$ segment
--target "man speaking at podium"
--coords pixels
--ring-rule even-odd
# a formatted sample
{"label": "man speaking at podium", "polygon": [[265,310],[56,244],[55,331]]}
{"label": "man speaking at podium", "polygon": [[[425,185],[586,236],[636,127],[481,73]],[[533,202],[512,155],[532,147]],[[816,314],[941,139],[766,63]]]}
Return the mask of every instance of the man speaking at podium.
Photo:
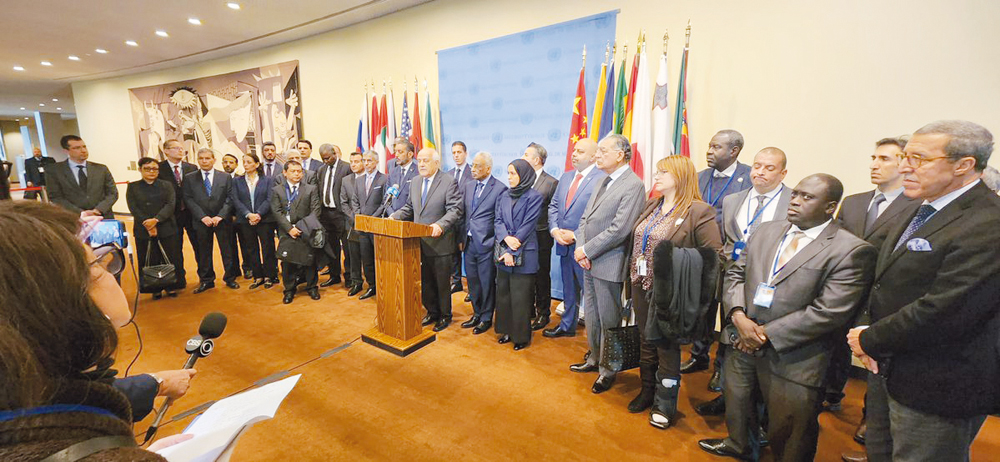
{"label": "man speaking at podium", "polygon": [[422,325],[434,324],[433,331],[438,332],[447,328],[452,319],[450,281],[450,276],[454,271],[453,255],[457,251],[455,227],[462,218],[462,198],[454,178],[446,174],[438,174],[441,162],[440,154],[432,148],[424,148],[417,153],[417,165],[420,178],[411,181],[407,201],[401,208],[390,215],[389,219],[409,221],[430,226],[432,235],[421,239],[421,260],[422,302],[428,314],[423,318]]}

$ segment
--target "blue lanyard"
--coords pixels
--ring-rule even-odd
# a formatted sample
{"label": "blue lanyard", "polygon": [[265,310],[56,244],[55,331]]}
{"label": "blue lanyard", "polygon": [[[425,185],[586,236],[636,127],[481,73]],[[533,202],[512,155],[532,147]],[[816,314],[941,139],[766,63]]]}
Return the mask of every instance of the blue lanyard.
{"label": "blue lanyard", "polygon": [[659,222],[671,215],[676,208],[676,204],[667,214],[666,214],[661,217],[660,218],[659,213],[662,207],[658,207],[656,213],[647,225],[643,233],[642,238],[642,253],[645,254],[647,247],[648,241],[652,228],[656,226]]}
{"label": "blue lanyard", "polygon": [[748,222],[746,227],[742,233],[745,237],[752,224],[758,219],[771,203],[772,201],[780,195],[783,189],[783,184],[776,195],[769,199],[761,209],[750,220],[750,214],[749,193],[748,196],[748,201],[747,212]]}
{"label": "blue lanyard", "polygon": [[117,418],[115,414],[105,409],[84,405],[58,404],[25,409],[20,409],[0,412],[0,422],[4,422],[23,417],[48,414],[74,412],[83,412],[102,415]]}
{"label": "blue lanyard", "polygon": [[[735,171],[734,175],[729,177],[729,179],[724,186],[717,197],[710,201],[710,205],[714,207],[717,203],[723,196],[733,180],[735,176]],[[714,174],[709,178],[707,192],[707,196],[710,200],[712,197],[712,186],[715,178]]]}

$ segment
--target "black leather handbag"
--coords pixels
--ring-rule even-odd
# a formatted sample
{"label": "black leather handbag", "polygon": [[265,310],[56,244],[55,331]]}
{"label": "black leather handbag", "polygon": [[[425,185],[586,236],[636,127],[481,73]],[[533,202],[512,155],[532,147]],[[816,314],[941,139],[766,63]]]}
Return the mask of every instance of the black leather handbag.
{"label": "black leather handbag", "polygon": [[640,347],[641,340],[639,326],[634,324],[629,325],[629,320],[632,309],[632,302],[628,299],[623,310],[622,325],[608,329],[603,332],[601,343],[600,367],[615,372],[619,372],[639,367]]}
{"label": "black leather handbag", "polygon": [[508,246],[501,240],[496,240],[494,247],[494,262],[502,264],[502,256],[506,253],[511,253],[514,260],[514,267],[522,266],[523,262],[523,252],[516,255],[512,252],[510,252]]}
{"label": "black leather handbag", "polygon": [[[164,264],[156,265],[148,265],[142,268],[140,278],[140,293],[155,293],[173,288],[177,282],[176,268],[169,260],[161,242],[157,239],[157,243],[161,253]],[[150,261],[152,242],[147,245],[146,262]]]}

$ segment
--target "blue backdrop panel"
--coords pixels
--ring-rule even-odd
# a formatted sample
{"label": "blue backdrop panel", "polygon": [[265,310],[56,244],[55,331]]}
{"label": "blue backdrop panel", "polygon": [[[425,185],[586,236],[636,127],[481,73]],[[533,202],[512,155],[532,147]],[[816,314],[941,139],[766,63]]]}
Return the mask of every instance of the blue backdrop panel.
{"label": "blue backdrop panel", "polygon": [[[520,157],[529,143],[535,142],[544,146],[549,153],[544,170],[558,179],[563,173],[573,105],[581,64],[581,54],[585,44],[589,55],[585,79],[587,92],[588,114],[592,112],[606,46],[614,41],[617,10],[454,48],[438,51],[438,57],[442,151],[445,170],[453,168],[455,163],[450,155],[451,142],[461,140],[467,144],[471,158],[478,151],[489,151],[494,157],[493,175],[507,184],[506,168],[510,161]],[[562,299],[562,287],[558,263],[553,252],[552,279],[552,296]]]}

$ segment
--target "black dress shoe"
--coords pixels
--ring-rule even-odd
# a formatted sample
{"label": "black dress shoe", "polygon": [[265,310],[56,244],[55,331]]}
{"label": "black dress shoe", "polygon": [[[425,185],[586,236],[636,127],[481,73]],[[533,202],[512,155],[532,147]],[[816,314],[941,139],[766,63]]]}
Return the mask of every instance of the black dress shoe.
{"label": "black dress shoe", "polygon": [[318,288],[312,288],[314,289],[309,289],[307,292],[311,299],[316,300],[320,300],[320,294]]}
{"label": "black dress shoe", "polygon": [[234,280],[230,280],[232,281],[225,281],[225,284],[227,288],[234,289],[240,289],[240,285]]}
{"label": "black dress shoe", "polygon": [[452,317],[443,317],[434,325],[433,330],[435,332],[440,332],[444,330],[449,326],[452,321]]}
{"label": "black dress shoe", "polygon": [[650,414],[649,421],[650,425],[656,428],[661,430],[669,428],[674,422],[674,417],[669,416],[661,412],[657,409],[653,409]]}
{"label": "black dress shoe", "polygon": [[165,292],[168,297],[175,298],[178,296],[178,292],[175,290],[169,290]]}
{"label": "black dress shoe", "polygon": [[539,316],[533,323],[531,326],[531,330],[535,331],[543,329],[547,326],[550,321],[549,316]]}
{"label": "black dress shoe", "polygon": [[498,339],[498,343],[501,344],[505,344],[510,342],[511,340],[508,334],[502,334]]}
{"label": "black dress shoe", "polygon": [[684,362],[681,366],[680,371],[683,374],[692,373],[707,370],[709,366],[709,362],[707,358],[691,357],[688,361]]}
{"label": "black dress shoe", "polygon": [[461,325],[462,328],[472,328],[479,324],[479,317],[474,315],[470,319],[465,322],[464,321]]}
{"label": "black dress shoe", "polygon": [[699,415],[706,416],[719,416],[725,414],[725,400],[722,394],[711,401],[699,404],[700,405],[695,406],[695,410]]}
{"label": "black dress shoe", "polygon": [[492,326],[492,321],[487,320],[479,323],[473,330],[473,335],[478,335],[488,331]]}
{"label": "black dress shoe", "polygon": [[341,283],[341,279],[339,278],[335,278],[331,277],[331,278],[324,282],[320,284],[320,287],[328,287]]}
{"label": "black dress shoe", "polygon": [[192,291],[193,294],[198,294],[215,287],[214,284],[205,283],[201,283],[197,288]]}
{"label": "black dress shoe", "polygon": [[598,365],[594,364],[590,364],[586,362],[582,363],[574,364],[568,368],[573,372],[582,373],[597,372],[599,369]]}
{"label": "black dress shoe", "polygon": [[650,408],[654,402],[655,392],[655,387],[648,387],[644,386],[636,397],[629,403],[627,408],[630,413],[640,413]]}
{"label": "black dress shoe", "polygon": [[163,294],[162,291],[161,292],[157,292],[153,294],[152,295],[152,299],[155,300],[159,300],[161,299]]}
{"label": "black dress shoe", "polygon": [[276,283],[275,281],[271,279],[267,279],[264,284],[264,288],[267,289],[269,289],[275,285]]}
{"label": "black dress shoe", "polygon": [[320,273],[319,274],[323,276],[328,275],[330,275],[331,271],[331,268],[329,267],[328,266],[325,270]]}
{"label": "black dress shoe", "polygon": [[438,321],[438,318],[432,317],[432,316],[428,314],[422,319],[421,324],[423,326],[434,324]]}
{"label": "black dress shoe", "polygon": [[252,280],[253,278],[252,273],[250,272],[244,272],[243,278],[245,279],[243,280]]}
{"label": "black dress shoe", "polygon": [[359,284],[351,288],[349,292],[348,293],[349,296],[354,296],[361,292],[363,289],[362,285]]}
{"label": "black dress shoe", "polygon": [[558,326],[551,329],[547,329],[543,331],[543,336],[549,338],[569,337],[573,337],[576,335],[575,332],[569,332],[562,329],[562,328]]}
{"label": "black dress shoe", "polygon": [[853,437],[855,441],[862,445],[865,445],[866,439],[867,426],[866,419],[863,417],[861,422],[858,427]]}
{"label": "black dress shoe", "polygon": [[359,300],[364,300],[375,296],[376,294],[376,289],[369,289],[369,290],[359,297]]}
{"label": "black dress shoe", "polygon": [[264,280],[262,279],[256,279],[248,288],[252,290],[257,288],[264,284]]}
{"label": "black dress shoe", "polygon": [[751,460],[750,454],[740,453],[726,443],[724,439],[718,438],[720,439],[704,439],[699,441],[698,444],[701,449],[709,453],[719,456],[735,458],[741,460]]}
{"label": "black dress shoe", "polygon": [[515,343],[513,348],[515,352],[526,348],[529,346],[529,342],[524,342],[526,343]]}
{"label": "black dress shoe", "polygon": [[453,284],[451,288],[451,293],[455,293],[463,291],[463,288],[461,283],[457,283],[459,284]]}
{"label": "black dress shoe", "polygon": [[609,390],[616,379],[612,378],[613,377],[600,376],[594,383],[592,387],[592,392],[595,394],[599,394]]}
{"label": "black dress shoe", "polygon": [[721,384],[721,373],[720,369],[716,368],[713,373],[707,385],[707,389],[712,392],[719,393],[722,391]]}
{"label": "black dress shoe", "polygon": [[294,292],[285,292],[283,298],[283,304],[290,304],[292,301],[294,297]]}
{"label": "black dress shoe", "polygon": [[467,294],[464,299],[464,302],[471,302],[471,295],[469,294]]}

